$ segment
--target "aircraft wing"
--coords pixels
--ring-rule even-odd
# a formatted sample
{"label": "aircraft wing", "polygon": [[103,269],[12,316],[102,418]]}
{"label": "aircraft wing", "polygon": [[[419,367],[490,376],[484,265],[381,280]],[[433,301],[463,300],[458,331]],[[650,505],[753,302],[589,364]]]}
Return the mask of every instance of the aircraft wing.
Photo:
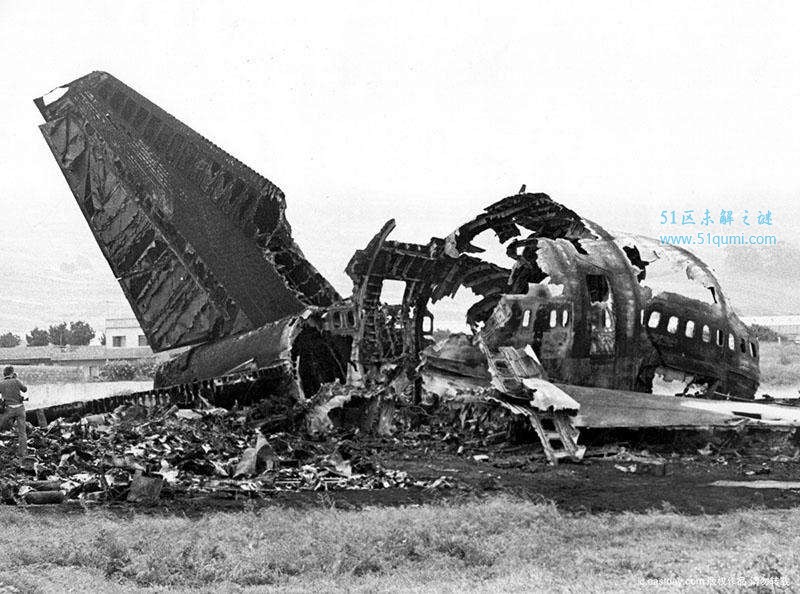
{"label": "aircraft wing", "polygon": [[[573,427],[603,429],[662,427],[666,428],[725,427],[748,421],[779,425],[800,426],[800,408],[755,402],[718,401],[549,382],[542,378],[528,378],[520,376],[532,395],[531,404],[542,410],[574,409],[576,413],[572,419]],[[426,390],[437,394],[444,399],[482,400],[491,386],[501,392],[500,387],[493,379],[487,360],[467,335],[454,335],[422,351],[420,372]],[[518,368],[515,363],[506,368]],[[500,403],[503,398],[495,398]]]}
{"label": "aircraft wing", "polygon": [[620,390],[557,384],[564,392],[580,403],[580,409],[574,421],[574,426],[589,428],[694,428],[730,426],[757,417],[741,414],[742,407],[719,407],[709,406],[713,401],[690,398]]}
{"label": "aircraft wing", "polygon": [[334,288],[311,265],[294,242],[285,215],[284,193],[275,185],[112,76],[103,72],[93,72],[34,101],[46,121],[40,128],[86,220],[154,350],[158,351],[212,340],[246,331],[302,311],[308,306],[324,306],[340,299]]}

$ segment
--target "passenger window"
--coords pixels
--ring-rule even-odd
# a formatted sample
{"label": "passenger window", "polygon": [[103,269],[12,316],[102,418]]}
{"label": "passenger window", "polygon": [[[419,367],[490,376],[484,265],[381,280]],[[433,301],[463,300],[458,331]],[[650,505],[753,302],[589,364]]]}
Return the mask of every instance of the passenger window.
{"label": "passenger window", "polygon": [[569,321],[569,311],[565,308],[562,312],[562,316],[561,325],[565,327],[568,325]]}
{"label": "passenger window", "polygon": [[746,354],[746,342],[744,339],[740,339],[740,350],[742,354]]}
{"label": "passenger window", "polygon": [[649,317],[648,323],[648,327],[653,328],[657,328],[660,322],[660,312],[656,311],[652,311]]}
{"label": "passenger window", "polygon": [[347,313],[346,318],[347,316],[347,322],[349,327],[356,327],[354,311],[350,310]]}
{"label": "passenger window", "polygon": [[671,334],[676,334],[678,329],[678,325],[679,319],[675,316],[671,316],[668,321],[667,328],[667,332]]}
{"label": "passenger window", "polygon": [[728,346],[729,350],[734,351],[735,349],[735,337],[733,333],[728,334]]}
{"label": "passenger window", "polygon": [[758,354],[757,346],[754,342],[750,342],[750,351],[753,358],[757,358]]}
{"label": "passenger window", "polygon": [[709,326],[705,325],[703,327],[702,334],[702,338],[703,342],[709,343],[710,341],[711,335]]}
{"label": "passenger window", "polygon": [[522,326],[527,328],[530,324],[531,312],[530,310],[525,310],[523,316],[522,322]]}
{"label": "passenger window", "polygon": [[342,323],[341,312],[337,311],[336,311],[334,312],[333,313],[333,326],[336,330],[337,329],[342,327]]}
{"label": "passenger window", "polygon": [[551,328],[555,328],[557,324],[557,312],[554,308],[550,311],[549,322],[549,327]]}
{"label": "passenger window", "polygon": [[686,323],[685,330],[685,336],[688,338],[693,338],[694,336],[695,328],[695,324],[692,320],[688,320]]}
{"label": "passenger window", "polygon": [[724,344],[724,333],[719,328],[716,332],[716,342],[717,346],[722,347]]}

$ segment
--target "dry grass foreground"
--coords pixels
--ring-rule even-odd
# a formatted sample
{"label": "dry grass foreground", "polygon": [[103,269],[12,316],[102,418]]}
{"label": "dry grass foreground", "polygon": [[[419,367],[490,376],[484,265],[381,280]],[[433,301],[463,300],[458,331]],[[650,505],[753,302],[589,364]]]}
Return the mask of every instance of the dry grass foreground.
{"label": "dry grass foreground", "polygon": [[275,507],[236,513],[212,513],[195,519],[136,514],[125,519],[102,511],[71,514],[35,514],[22,509],[0,508],[0,582],[24,591],[233,591],[313,591],[350,590],[387,591],[720,591],[800,590],[800,510],[749,510],[718,516],[685,516],[658,509],[649,513],[593,516],[563,514],[551,505],[500,497],[451,505],[436,504],[402,508],[372,508],[354,512],[325,507],[306,511]]}

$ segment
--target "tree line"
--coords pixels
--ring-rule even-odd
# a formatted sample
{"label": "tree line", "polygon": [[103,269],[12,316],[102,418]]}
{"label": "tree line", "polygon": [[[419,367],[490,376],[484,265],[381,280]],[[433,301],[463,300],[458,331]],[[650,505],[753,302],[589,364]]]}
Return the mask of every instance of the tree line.
{"label": "tree line", "polygon": [[[72,345],[88,345],[95,336],[95,331],[88,323],[79,320],[68,323],[64,322],[51,326],[47,329],[35,327],[25,337],[27,346],[45,346],[50,344],[59,346]],[[0,348],[14,347],[21,344],[20,336],[10,332],[0,335]]]}

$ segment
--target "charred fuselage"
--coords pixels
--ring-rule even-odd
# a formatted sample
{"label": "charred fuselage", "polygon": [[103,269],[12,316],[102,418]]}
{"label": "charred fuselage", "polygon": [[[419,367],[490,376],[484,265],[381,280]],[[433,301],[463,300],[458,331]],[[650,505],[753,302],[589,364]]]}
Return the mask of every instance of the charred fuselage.
{"label": "charred fuselage", "polygon": [[[379,307],[374,298],[385,279],[407,282],[399,316],[404,320],[406,356],[413,364],[425,342],[425,326],[432,326],[428,304],[452,295],[462,286],[472,289],[478,300],[465,315],[475,334],[491,335],[494,344],[532,348],[551,381],[623,390],[651,391],[655,376],[682,381],[684,391],[714,397],[727,396],[753,398],[759,383],[758,340],[730,308],[722,290],[708,267],[691,253],[644,238],[616,237],[542,194],[519,194],[500,201],[444,239],[433,239],[426,245],[403,244],[386,240],[388,224],[363,251],[358,252],[347,268],[356,285],[354,293],[362,310],[369,311]],[[470,242],[489,229],[504,246],[512,264],[506,269],[473,256],[479,250]],[[660,284],[648,281],[648,271],[661,266],[706,299],[656,289]],[[364,368],[386,358],[372,340],[358,354]]]}

